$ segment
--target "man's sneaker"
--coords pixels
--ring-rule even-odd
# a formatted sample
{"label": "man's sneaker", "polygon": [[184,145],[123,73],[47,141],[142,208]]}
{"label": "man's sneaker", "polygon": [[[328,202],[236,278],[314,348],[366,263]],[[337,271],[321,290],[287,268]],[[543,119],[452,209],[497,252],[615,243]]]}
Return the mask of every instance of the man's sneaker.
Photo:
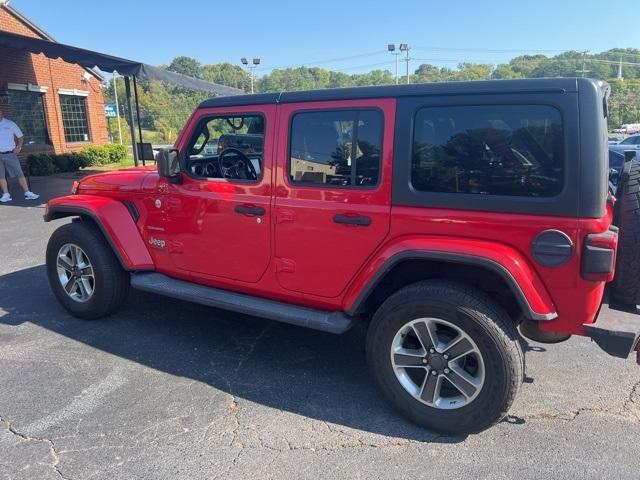
{"label": "man's sneaker", "polygon": [[40,196],[30,191],[27,191],[24,196],[25,200],[34,200],[39,198]]}
{"label": "man's sneaker", "polygon": [[4,193],[0,198],[0,202],[1,202],[5,203],[11,201],[12,199],[9,193]]}

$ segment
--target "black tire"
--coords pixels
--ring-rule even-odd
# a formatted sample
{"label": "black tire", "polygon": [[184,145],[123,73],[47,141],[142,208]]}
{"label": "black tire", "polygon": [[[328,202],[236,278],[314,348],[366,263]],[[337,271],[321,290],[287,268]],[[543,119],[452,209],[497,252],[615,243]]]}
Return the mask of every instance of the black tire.
{"label": "black tire", "polygon": [[[524,356],[515,324],[501,307],[483,292],[463,284],[448,281],[430,280],[413,284],[398,291],[383,303],[373,317],[367,336],[367,360],[374,379],[386,398],[406,417],[420,426],[440,432],[458,434],[478,433],[504,419],[516,396],[524,377]],[[484,363],[484,383],[476,397],[464,406],[451,410],[440,409],[426,404],[413,397],[401,384],[394,372],[390,354],[394,337],[408,322],[421,318],[431,318],[442,319],[460,328],[474,341],[482,356]]]}
{"label": "black tire", "polygon": [[[110,246],[106,241],[101,232],[94,224],[88,221],[75,221],[64,225],[55,230],[48,242],[46,254],[47,273],[51,289],[62,306],[74,316],[88,320],[97,319],[113,313],[125,301],[130,285],[130,278],[128,273],[123,269]],[[67,294],[58,276],[57,267],[57,261],[59,250],[66,244],[74,244],[81,248],[89,259],[93,270],[94,280],[93,295],[83,303],[73,299]]]}
{"label": "black tire", "polygon": [[618,246],[615,277],[612,286],[612,295],[617,301],[632,305],[640,304],[640,162],[632,161],[629,167],[628,175],[624,171],[619,181],[624,182],[618,187],[616,210],[616,224],[619,228],[619,242]]}

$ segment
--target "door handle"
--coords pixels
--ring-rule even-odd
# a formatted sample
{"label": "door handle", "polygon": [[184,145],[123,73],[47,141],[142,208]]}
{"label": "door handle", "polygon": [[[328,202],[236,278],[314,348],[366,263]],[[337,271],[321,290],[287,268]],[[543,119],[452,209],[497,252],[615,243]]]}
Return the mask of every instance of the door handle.
{"label": "door handle", "polygon": [[369,226],[371,223],[371,218],[368,216],[360,215],[356,215],[336,214],[333,218],[334,222],[340,224],[349,224],[363,226]]}
{"label": "door handle", "polygon": [[236,205],[234,208],[235,212],[239,214],[257,216],[261,216],[265,214],[265,209],[262,207],[250,205]]}

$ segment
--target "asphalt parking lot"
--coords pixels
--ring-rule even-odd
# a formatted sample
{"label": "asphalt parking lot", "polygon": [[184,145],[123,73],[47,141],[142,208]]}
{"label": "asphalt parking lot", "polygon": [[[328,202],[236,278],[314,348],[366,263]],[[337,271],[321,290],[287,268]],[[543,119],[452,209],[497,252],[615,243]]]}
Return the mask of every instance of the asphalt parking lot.
{"label": "asphalt parking lot", "polygon": [[[340,337],[132,291],[124,309],[112,318],[90,322],[74,319],[59,306],[49,289],[44,268],[44,249],[49,235],[61,222],[42,223],[43,205],[20,201],[0,206],[0,477],[8,479],[169,479],[262,478],[285,479],[348,478],[551,478],[636,479],[640,478],[640,369],[632,359],[624,361],[607,356],[586,339],[575,338],[558,345],[529,345],[526,381],[508,419],[487,432],[467,437],[444,436],[412,426],[386,405],[371,383],[366,370],[362,330],[355,329]],[[46,198],[67,192],[71,180],[35,178],[32,187]]]}

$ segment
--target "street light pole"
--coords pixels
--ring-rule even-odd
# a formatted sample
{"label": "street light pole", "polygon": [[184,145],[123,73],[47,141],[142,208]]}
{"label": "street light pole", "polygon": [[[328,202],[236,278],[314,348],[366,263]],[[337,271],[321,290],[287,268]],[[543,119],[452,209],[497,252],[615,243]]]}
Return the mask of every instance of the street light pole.
{"label": "street light pole", "polygon": [[242,57],[241,59],[241,63],[248,69],[250,73],[251,89],[251,94],[255,93],[254,92],[254,69],[259,65],[261,61],[260,58],[256,57],[252,59],[252,65],[249,65],[249,63],[246,57]]}
{"label": "street light pole", "polygon": [[408,84],[410,83],[409,68],[409,63],[410,59],[409,54],[410,47],[406,43],[402,43],[399,47],[400,51],[404,51],[406,55],[406,57],[404,61],[406,62],[406,83]]}
{"label": "street light pole", "polygon": [[388,44],[388,51],[394,55],[395,57],[395,83],[398,84],[399,82],[399,58],[400,52],[396,51],[395,44]]}

